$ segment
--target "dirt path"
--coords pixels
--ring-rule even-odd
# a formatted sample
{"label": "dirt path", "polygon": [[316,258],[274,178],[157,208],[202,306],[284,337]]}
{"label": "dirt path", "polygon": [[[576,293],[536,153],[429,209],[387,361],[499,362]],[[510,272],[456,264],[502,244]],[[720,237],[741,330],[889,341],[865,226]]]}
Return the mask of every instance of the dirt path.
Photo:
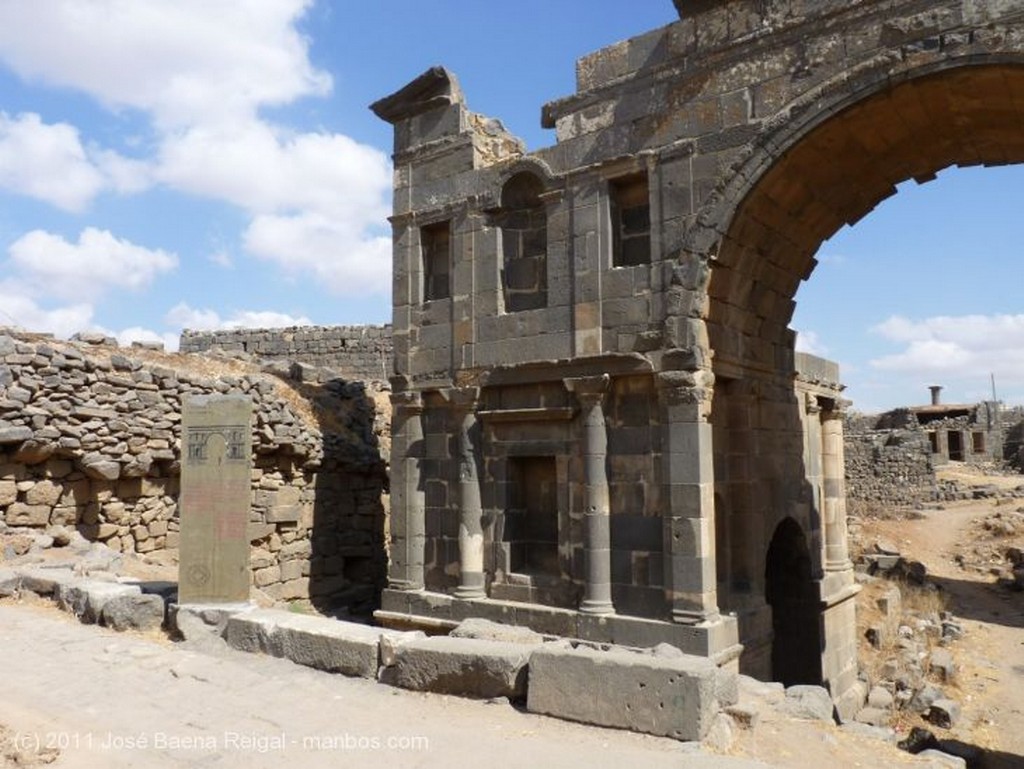
{"label": "dirt path", "polygon": [[960,669],[952,690],[962,707],[962,716],[948,736],[987,750],[985,769],[1020,769],[1024,764],[1024,595],[999,587],[977,552],[995,552],[1011,545],[1024,546],[1024,535],[989,541],[981,521],[1002,509],[1013,509],[1019,505],[997,506],[989,500],[951,504],[944,509],[927,511],[920,520],[874,521],[865,524],[865,542],[870,544],[872,535],[896,543],[904,557],[925,563],[932,578],[947,595],[949,608],[964,626],[966,636],[952,647]]}

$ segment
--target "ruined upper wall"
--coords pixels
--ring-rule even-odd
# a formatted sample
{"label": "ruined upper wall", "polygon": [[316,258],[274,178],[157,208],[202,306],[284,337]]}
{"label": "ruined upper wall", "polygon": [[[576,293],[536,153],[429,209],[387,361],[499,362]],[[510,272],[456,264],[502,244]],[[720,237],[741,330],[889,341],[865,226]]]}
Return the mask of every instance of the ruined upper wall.
{"label": "ruined upper wall", "polygon": [[368,326],[302,326],[274,329],[237,329],[214,331],[183,331],[180,343],[181,353],[200,353],[217,349],[230,355],[242,353],[259,360],[273,360],[292,361],[330,369],[345,379],[361,381],[372,380],[385,380],[391,375],[393,354],[391,325]]}

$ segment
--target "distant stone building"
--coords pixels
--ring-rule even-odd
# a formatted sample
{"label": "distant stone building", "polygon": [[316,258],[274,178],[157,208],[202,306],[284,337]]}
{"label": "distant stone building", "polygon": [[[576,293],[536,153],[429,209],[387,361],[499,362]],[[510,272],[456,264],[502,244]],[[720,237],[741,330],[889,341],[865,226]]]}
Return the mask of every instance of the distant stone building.
{"label": "distant stone building", "polygon": [[1003,461],[1006,438],[999,401],[985,401],[975,404],[942,404],[940,396],[941,387],[933,385],[931,402],[926,405],[898,408],[879,415],[862,415],[848,421],[845,434],[846,486],[848,496],[853,500],[890,505],[911,505],[935,499],[937,491],[936,468],[949,462],[997,463]]}

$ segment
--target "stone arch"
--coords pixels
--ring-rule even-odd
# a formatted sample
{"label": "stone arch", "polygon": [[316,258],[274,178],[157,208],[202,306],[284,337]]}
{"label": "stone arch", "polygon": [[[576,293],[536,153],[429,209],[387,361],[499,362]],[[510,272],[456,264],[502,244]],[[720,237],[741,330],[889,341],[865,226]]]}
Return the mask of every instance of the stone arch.
{"label": "stone arch", "polygon": [[744,364],[777,360],[777,349],[793,345],[787,326],[795,307],[794,297],[801,282],[809,277],[815,265],[813,257],[820,244],[845,224],[855,223],[896,190],[896,185],[912,178],[923,184],[949,165],[997,165],[1024,161],[1024,54],[1002,53],[979,57],[952,59],[885,77],[881,73],[839,79],[835,85],[808,95],[788,109],[792,120],[765,136],[719,191],[686,241],[689,252],[714,258],[708,288],[707,328],[717,359]]}
{"label": "stone arch", "polygon": [[786,516],[774,530],[765,559],[765,598],[772,611],[772,641],[771,656],[772,678],[788,686],[796,684],[822,684],[821,656],[823,648],[821,606],[818,587],[812,572],[812,559],[805,533],[795,519]]}

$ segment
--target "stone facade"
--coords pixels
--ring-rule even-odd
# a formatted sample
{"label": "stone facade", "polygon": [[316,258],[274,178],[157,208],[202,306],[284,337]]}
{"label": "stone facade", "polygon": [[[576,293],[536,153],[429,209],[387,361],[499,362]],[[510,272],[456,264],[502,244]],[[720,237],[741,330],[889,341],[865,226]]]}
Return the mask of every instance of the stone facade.
{"label": "stone facade", "polygon": [[[800,376],[790,324],[798,285],[811,274],[819,245],[846,223],[856,222],[907,178],[925,182],[947,165],[1024,161],[1019,105],[1024,103],[1024,0],[871,1],[676,0],[680,21],[583,57],[577,64],[577,92],[543,107],[543,124],[556,130],[557,144],[529,153],[498,122],[471,112],[453,74],[435,67],[372,107],[395,128],[394,252],[395,438],[392,468],[395,499],[390,587],[383,598],[387,617],[453,617],[474,613],[603,640],[645,633],[726,662],[745,644],[739,667],[783,680],[825,682],[842,706],[855,678],[852,569],[846,553],[841,402],[833,379]],[[776,653],[786,641],[802,639],[801,668],[794,670]]]}
{"label": "stone facade", "polygon": [[198,372],[193,361],[152,351],[126,350],[105,344],[65,343],[48,337],[0,330],[0,519],[8,526],[48,527],[62,524],[118,550],[147,554],[179,547],[178,503],[180,472],[181,407],[184,399],[199,395],[244,393],[254,401],[250,531],[252,584],[272,600],[309,599],[326,609],[340,603],[365,609],[375,604],[385,565],[383,494],[387,483],[380,450],[389,448],[373,402],[362,384],[291,385],[252,367],[220,367],[227,373],[209,374]]}
{"label": "stone facade", "polygon": [[386,380],[392,373],[393,352],[390,325],[369,326],[306,326],[275,329],[236,329],[213,331],[183,331],[180,340],[180,352],[185,353],[202,353],[216,350],[231,355],[244,355],[263,361],[275,360],[301,363],[320,368],[329,369],[345,379],[356,381]]}

